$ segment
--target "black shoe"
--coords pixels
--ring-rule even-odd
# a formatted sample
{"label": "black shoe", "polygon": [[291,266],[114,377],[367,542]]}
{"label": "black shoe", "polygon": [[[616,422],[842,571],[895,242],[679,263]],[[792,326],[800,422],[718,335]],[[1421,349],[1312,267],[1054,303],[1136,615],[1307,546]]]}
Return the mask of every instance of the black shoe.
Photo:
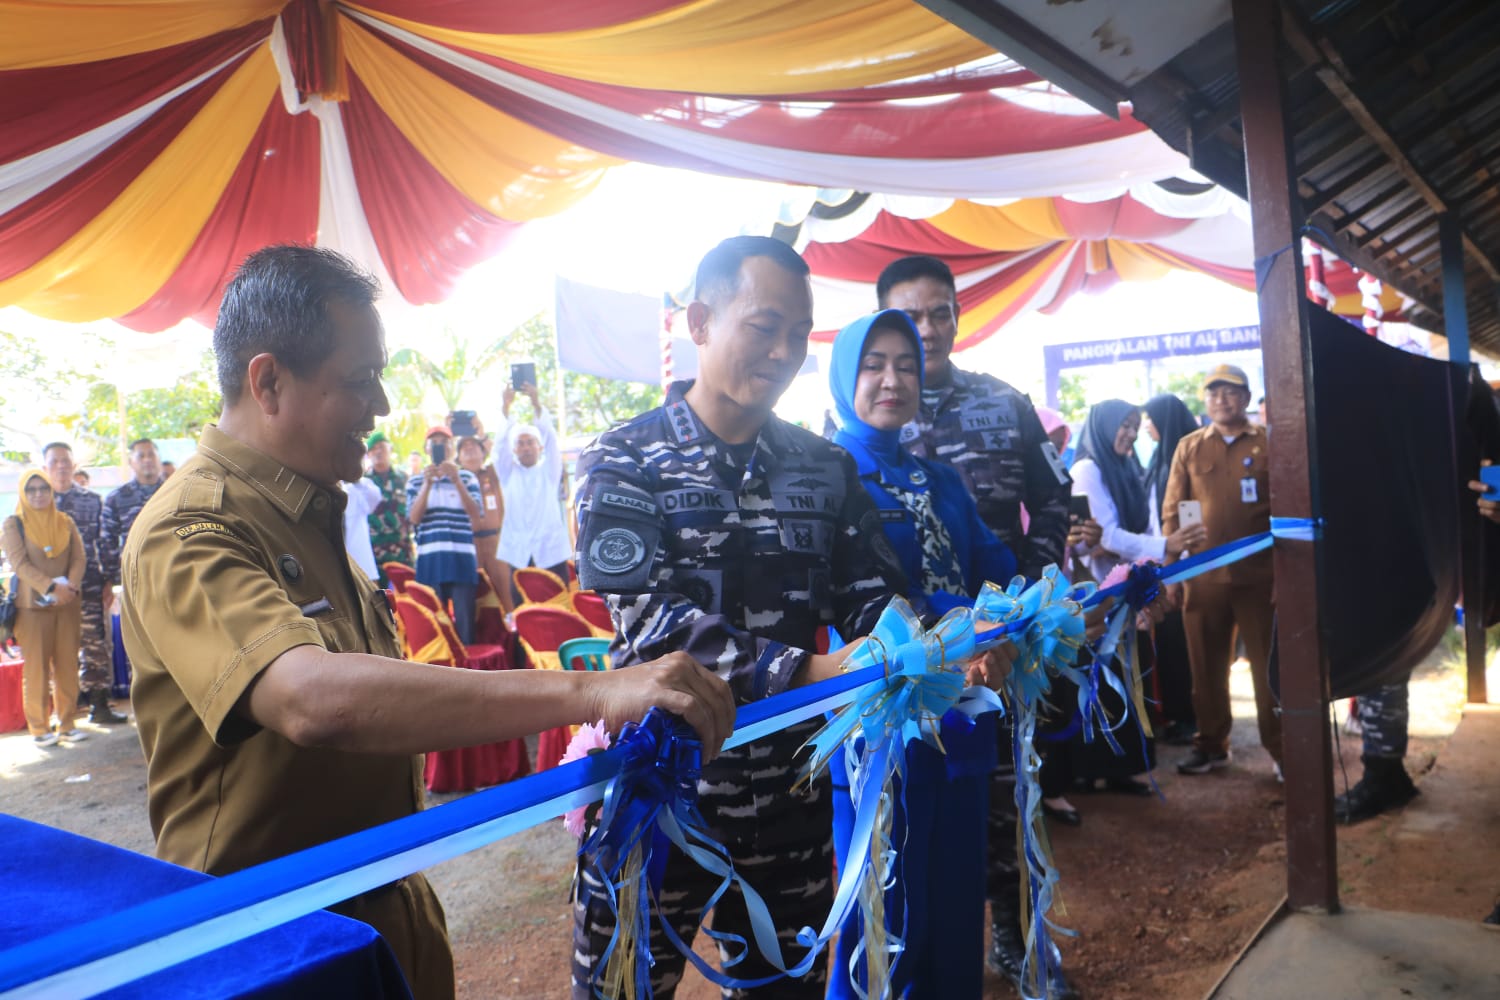
{"label": "black shoe", "polygon": [[1419,790],[1415,787],[1400,760],[1375,757],[1364,757],[1364,775],[1349,791],[1335,798],[1334,809],[1336,819],[1343,824],[1354,824],[1374,817],[1384,812],[1404,806],[1419,794]]}
{"label": "black shoe", "polygon": [[1019,990],[1021,986],[1022,969],[1025,958],[1025,947],[1013,914],[1001,913],[992,924],[992,938],[990,947],[986,955],[986,965],[991,971],[1007,979]]}
{"label": "black shoe", "polygon": [[1127,777],[1123,778],[1117,777],[1105,779],[1105,790],[1114,793],[1145,797],[1152,797],[1155,793],[1149,783]]}
{"label": "black shoe", "polygon": [[89,720],[92,724],[104,726],[125,724],[129,721],[128,717],[114,712],[110,706],[108,690],[100,689],[89,694],[91,710]]}
{"label": "black shoe", "polygon": [[1211,755],[1199,749],[1194,749],[1190,755],[1176,766],[1179,773],[1191,775],[1205,774],[1212,770],[1224,768],[1230,764],[1231,756],[1229,751],[1219,755]]}
{"label": "black shoe", "polygon": [[1171,722],[1166,727],[1163,734],[1163,741],[1170,746],[1192,746],[1197,726],[1183,722]]}
{"label": "black shoe", "polygon": [[1080,827],[1082,823],[1081,815],[1076,809],[1066,808],[1057,808],[1050,806],[1043,802],[1042,810],[1045,817],[1071,827]]}
{"label": "black shoe", "polygon": [[1500,931],[1500,902],[1497,902],[1494,908],[1491,912],[1481,923],[1486,929],[1491,930]]}

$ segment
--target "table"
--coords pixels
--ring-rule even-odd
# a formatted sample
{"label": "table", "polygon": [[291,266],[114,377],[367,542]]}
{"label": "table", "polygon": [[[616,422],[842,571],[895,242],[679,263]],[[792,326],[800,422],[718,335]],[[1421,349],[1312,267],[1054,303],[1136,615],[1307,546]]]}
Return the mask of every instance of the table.
{"label": "table", "polygon": [[0,662],[0,732],[9,732],[28,728],[24,712],[23,689],[23,681],[24,659],[8,662]]}
{"label": "table", "polygon": [[[433,792],[467,791],[501,783],[528,775],[531,769],[524,741],[519,738],[477,746],[429,753],[426,757],[424,777],[427,789]],[[493,671],[512,669],[513,662],[502,646],[474,645],[467,647],[469,669]]]}
{"label": "table", "polygon": [[[410,1000],[410,993],[388,944],[367,924],[320,911],[100,995],[118,1000],[125,998],[191,1000],[232,996],[306,1000],[361,1000]],[[0,901],[0,953],[66,928],[210,880],[210,876],[16,817],[0,815]]]}

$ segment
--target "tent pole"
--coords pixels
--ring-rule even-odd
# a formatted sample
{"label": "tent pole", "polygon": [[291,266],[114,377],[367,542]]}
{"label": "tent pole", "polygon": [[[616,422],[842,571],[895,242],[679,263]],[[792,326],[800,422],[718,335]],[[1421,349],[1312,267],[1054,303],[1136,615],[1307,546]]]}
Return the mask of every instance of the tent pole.
{"label": "tent pole", "polygon": [[[1270,453],[1271,514],[1283,517],[1311,517],[1318,513],[1313,390],[1303,267],[1300,256],[1300,204],[1294,198],[1295,171],[1287,123],[1285,82],[1280,68],[1281,14],[1279,0],[1232,0],[1233,21],[1259,301],[1262,349],[1267,383],[1276,387],[1267,400],[1275,433]],[[1273,550],[1277,604],[1276,615],[1286,793],[1287,884],[1289,905],[1296,910],[1331,913],[1339,911],[1334,828],[1328,670],[1320,629],[1317,542],[1278,543]]]}

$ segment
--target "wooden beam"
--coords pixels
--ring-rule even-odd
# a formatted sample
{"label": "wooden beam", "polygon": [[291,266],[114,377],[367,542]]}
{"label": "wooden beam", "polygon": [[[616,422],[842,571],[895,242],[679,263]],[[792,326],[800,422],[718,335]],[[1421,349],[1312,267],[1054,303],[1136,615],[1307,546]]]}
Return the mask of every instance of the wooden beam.
{"label": "wooden beam", "polygon": [[[1313,518],[1319,514],[1313,389],[1304,278],[1300,249],[1300,207],[1293,196],[1294,174],[1280,51],[1279,0],[1232,0],[1254,252],[1261,275],[1258,292],[1266,383],[1274,387],[1267,400],[1276,439],[1270,454],[1272,516]],[[1276,648],[1280,667],[1285,781],[1288,903],[1293,909],[1331,913],[1339,909],[1333,810],[1332,753],[1328,712],[1329,678],[1320,625],[1317,549],[1322,543],[1278,543],[1272,550],[1278,591]]]}
{"label": "wooden beam", "polygon": [[1027,21],[990,0],[916,0],[919,4],[993,48],[1041,75],[1102,113],[1114,118],[1119,118],[1118,104],[1128,99],[1126,88]]}
{"label": "wooden beam", "polygon": [[[1333,46],[1326,39],[1314,37],[1302,22],[1299,14],[1289,8],[1283,8],[1283,21],[1286,40],[1302,59],[1324,63],[1317,73],[1318,77],[1342,104],[1351,116],[1427,203],[1435,214],[1449,211],[1445,200],[1409,158],[1400,144],[1352,87],[1341,68],[1342,62]],[[1494,281],[1500,282],[1500,267],[1491,256],[1479,247],[1470,234],[1463,232],[1465,249],[1478,260]]]}

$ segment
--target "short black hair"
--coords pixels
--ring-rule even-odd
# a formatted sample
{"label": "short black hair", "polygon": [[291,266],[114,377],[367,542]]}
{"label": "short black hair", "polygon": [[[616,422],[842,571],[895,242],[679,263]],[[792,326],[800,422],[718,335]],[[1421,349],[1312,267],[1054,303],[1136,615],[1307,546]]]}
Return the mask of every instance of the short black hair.
{"label": "short black hair", "polygon": [[150,445],[155,451],[156,445],[152,439],[143,437],[132,441],[127,448],[127,452],[133,452],[138,447],[144,445]]}
{"label": "short black hair", "polygon": [[772,237],[756,236],[736,236],[722,241],[702,258],[695,275],[694,294],[699,301],[709,302],[727,295],[732,297],[739,287],[742,266],[745,260],[754,257],[767,257],[795,276],[806,277],[810,274],[810,268],[804,259],[788,244]]}
{"label": "short black hair", "polygon": [[380,294],[380,282],[345,256],[328,249],[302,245],[272,245],[256,251],[245,259],[224,291],[213,335],[220,389],[226,405],[238,399],[244,387],[249,361],[258,354],[270,353],[299,377],[310,373],[331,355],[335,347],[327,303],[334,298],[354,307],[371,306]]}
{"label": "short black hair", "polygon": [[65,442],[59,441],[54,441],[47,444],[42,448],[41,453],[44,462],[48,453],[54,449],[62,449],[66,451],[71,455],[72,451],[71,445]]}
{"label": "short black hair", "polygon": [[886,308],[889,291],[896,285],[926,277],[934,279],[947,286],[956,295],[956,283],[952,272],[948,265],[940,259],[929,255],[914,255],[897,259],[883,269],[877,281],[877,303],[880,308]]}

